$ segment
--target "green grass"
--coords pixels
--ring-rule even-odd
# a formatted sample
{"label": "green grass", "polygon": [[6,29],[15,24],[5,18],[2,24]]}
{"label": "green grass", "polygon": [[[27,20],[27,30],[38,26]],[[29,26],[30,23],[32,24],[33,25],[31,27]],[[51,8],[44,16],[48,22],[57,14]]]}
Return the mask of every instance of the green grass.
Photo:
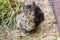
{"label": "green grass", "polygon": [[[5,35],[10,34],[9,32],[12,30],[16,28],[16,16],[21,13],[23,10],[22,6],[24,4],[24,2],[19,2],[17,0],[0,0],[0,40],[3,40],[2,38],[4,37],[6,37]],[[6,34],[6,33],[8,33]],[[10,36],[9,37],[10,38]],[[6,40],[4,39],[4,40]],[[5,34],[5,35],[4,34]],[[2,36],[2,37],[1,37]],[[11,38],[12,39],[12,38]]]}
{"label": "green grass", "polygon": [[20,3],[15,0],[0,0],[0,25],[3,25],[3,21],[4,23],[4,24],[9,26],[12,25],[14,26],[15,24],[15,18],[17,14],[23,11],[22,4],[23,6],[23,2],[20,2]]}

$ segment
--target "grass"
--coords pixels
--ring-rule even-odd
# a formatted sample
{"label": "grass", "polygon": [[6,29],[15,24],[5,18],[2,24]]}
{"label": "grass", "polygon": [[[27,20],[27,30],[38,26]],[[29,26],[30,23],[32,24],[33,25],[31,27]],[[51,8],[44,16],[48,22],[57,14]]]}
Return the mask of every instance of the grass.
{"label": "grass", "polygon": [[[0,40],[2,40],[3,37],[5,37],[4,34],[6,34],[7,33],[8,35],[10,35],[9,37],[11,37],[11,34],[9,33],[10,31],[11,30],[14,29],[15,26],[16,26],[16,20],[15,19],[17,15],[20,14],[23,11],[22,5],[24,4],[24,2],[18,2],[17,0],[0,0]],[[5,31],[3,32],[3,31]],[[4,39],[4,40],[6,40]],[[2,36],[2,37],[1,36]],[[12,39],[12,38],[11,38]],[[9,40],[10,40],[10,39]]]}
{"label": "grass", "polygon": [[[16,22],[14,20],[17,14],[23,11],[23,8],[22,7],[23,3],[21,1],[20,4],[17,4],[16,0],[15,1],[13,0],[0,0],[0,25],[2,25],[4,20],[4,25],[5,24],[9,26],[12,24],[10,23]],[[14,4],[13,6],[11,5]]]}

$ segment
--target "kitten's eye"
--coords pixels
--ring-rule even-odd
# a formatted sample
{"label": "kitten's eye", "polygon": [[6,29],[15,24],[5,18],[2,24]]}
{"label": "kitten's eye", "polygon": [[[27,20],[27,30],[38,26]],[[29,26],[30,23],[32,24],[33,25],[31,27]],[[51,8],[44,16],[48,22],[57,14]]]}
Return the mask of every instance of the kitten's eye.
{"label": "kitten's eye", "polygon": [[23,12],[28,13],[28,10],[26,9],[23,10],[25,11]]}

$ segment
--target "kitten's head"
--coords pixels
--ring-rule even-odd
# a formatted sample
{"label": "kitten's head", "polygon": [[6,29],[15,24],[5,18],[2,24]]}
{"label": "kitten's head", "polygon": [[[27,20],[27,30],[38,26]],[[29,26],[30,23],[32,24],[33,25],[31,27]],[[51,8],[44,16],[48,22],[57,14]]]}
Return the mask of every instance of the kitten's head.
{"label": "kitten's head", "polygon": [[23,8],[25,13],[28,14],[32,14],[30,13],[36,11],[34,10],[35,8],[35,2],[33,2],[33,3],[29,5],[25,5]]}

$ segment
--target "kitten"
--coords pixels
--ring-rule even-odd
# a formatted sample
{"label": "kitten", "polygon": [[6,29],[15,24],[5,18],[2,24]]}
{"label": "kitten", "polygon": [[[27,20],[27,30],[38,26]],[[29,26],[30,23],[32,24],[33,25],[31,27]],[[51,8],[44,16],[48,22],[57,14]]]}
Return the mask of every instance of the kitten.
{"label": "kitten", "polygon": [[30,34],[26,32],[28,31],[28,32],[34,29],[36,28],[34,27],[37,27],[44,19],[44,15],[40,8],[38,7],[40,6],[35,5],[35,2],[32,3],[34,4],[26,5],[23,7],[23,12],[18,15],[17,14],[16,20],[17,24],[17,28],[20,30],[21,36],[25,36]]}

